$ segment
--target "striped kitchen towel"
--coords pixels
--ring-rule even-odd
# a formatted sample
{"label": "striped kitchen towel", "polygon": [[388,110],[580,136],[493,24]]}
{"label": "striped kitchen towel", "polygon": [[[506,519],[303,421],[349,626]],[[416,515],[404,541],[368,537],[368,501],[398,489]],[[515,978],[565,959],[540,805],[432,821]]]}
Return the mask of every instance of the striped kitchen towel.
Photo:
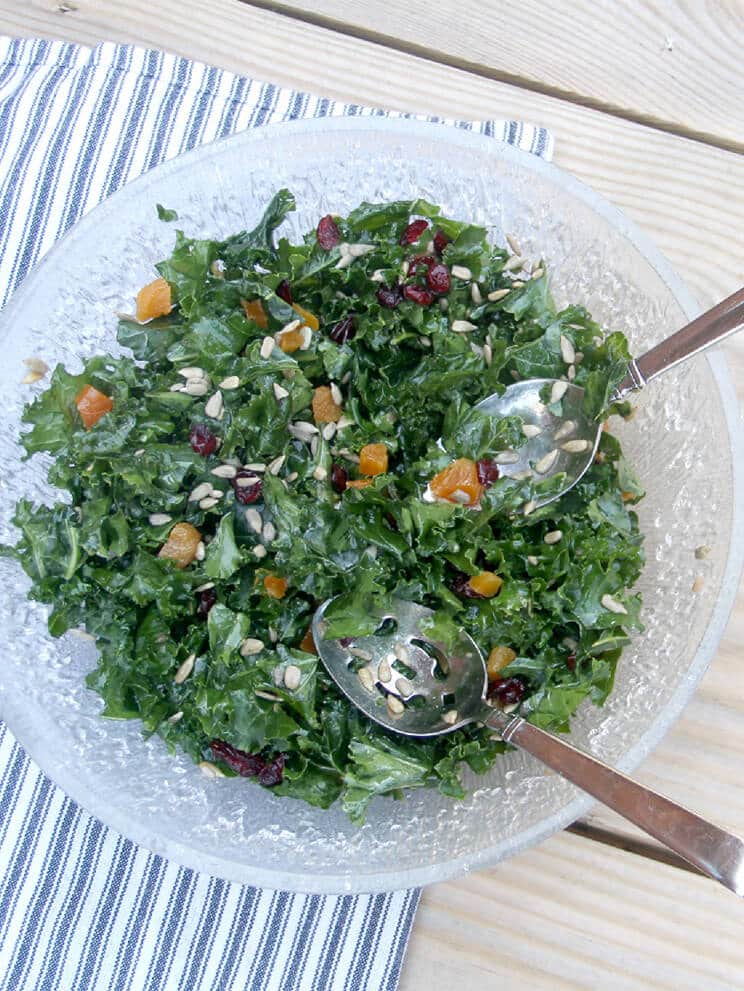
{"label": "striped kitchen towel", "polygon": [[[183,868],[136,846],[86,813],[48,780],[0,723],[0,991],[53,991],[244,989],[268,991],[395,989],[419,896],[416,890],[374,895],[310,896],[239,885]],[[103,44],[92,50],[52,41],[0,39],[0,305],[5,302],[39,257],[86,212],[132,178],[192,147],[249,127],[305,117],[384,114],[382,110],[344,104],[241,77],[154,50]],[[553,139],[544,129],[510,121],[442,122],[488,134],[550,159]]]}

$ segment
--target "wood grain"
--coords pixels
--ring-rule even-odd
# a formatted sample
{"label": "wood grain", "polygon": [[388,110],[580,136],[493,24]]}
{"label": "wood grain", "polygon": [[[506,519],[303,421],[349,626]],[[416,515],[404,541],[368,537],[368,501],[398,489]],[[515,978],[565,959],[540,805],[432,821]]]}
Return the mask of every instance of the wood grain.
{"label": "wood grain", "polygon": [[739,48],[744,29],[744,7],[739,3],[687,2],[672,0],[639,3],[635,0],[570,0],[551,4],[538,0],[503,3],[461,0],[447,17],[428,0],[389,0],[381,4],[363,0],[245,0],[267,9],[288,13],[334,29],[494,78],[689,136],[744,151],[744,77]]}

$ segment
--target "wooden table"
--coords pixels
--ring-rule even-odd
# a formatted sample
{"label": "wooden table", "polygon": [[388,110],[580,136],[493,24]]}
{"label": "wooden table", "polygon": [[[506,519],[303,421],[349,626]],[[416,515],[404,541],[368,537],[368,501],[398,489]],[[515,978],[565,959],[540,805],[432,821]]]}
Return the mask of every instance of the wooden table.
{"label": "wooden table", "polygon": [[[189,0],[0,0],[0,33],[49,36],[90,44],[106,39],[159,47],[243,73],[357,102],[463,118],[520,118],[549,126],[556,138],[555,161],[617,204],[654,239],[705,307],[744,284],[744,76],[740,55],[744,10],[740,3],[624,0],[499,3],[487,0],[319,0],[308,2]],[[574,832],[565,832],[495,869],[425,890],[400,986],[405,991],[503,987],[504,981],[531,989],[727,989],[744,987],[744,909],[734,896],[676,864],[611,814],[598,810]],[[737,670],[744,633],[744,595],[742,591],[713,665],[681,719],[639,771],[639,778],[740,832],[744,832],[744,681]],[[744,394],[744,337],[726,347],[740,397]]]}

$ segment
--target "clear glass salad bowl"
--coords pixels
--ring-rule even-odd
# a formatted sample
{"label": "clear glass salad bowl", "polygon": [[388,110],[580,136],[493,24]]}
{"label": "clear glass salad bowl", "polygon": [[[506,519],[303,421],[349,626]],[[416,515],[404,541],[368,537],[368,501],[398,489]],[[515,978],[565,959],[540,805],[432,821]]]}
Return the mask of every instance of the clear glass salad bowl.
{"label": "clear glass salad bowl", "polygon": [[[695,315],[695,302],[654,246],[613,207],[559,169],[487,138],[440,126],[379,119],[300,122],[246,132],[163,165],[117,193],[86,217],[37,267],[2,315],[0,471],[0,542],[11,542],[13,502],[21,495],[52,501],[41,456],[22,464],[16,438],[22,405],[37,387],[22,386],[23,359],[34,355],[78,370],[81,356],[116,348],[114,311],[131,311],[136,290],[153,277],[153,263],[170,252],[176,225],[193,235],[224,236],[253,224],[273,192],[282,185],[294,190],[299,208],[289,221],[298,235],[326,212],[346,212],[362,200],[425,197],[453,216],[489,225],[496,240],[515,233],[527,256],[546,260],[557,302],[582,302],[605,327],[624,331],[637,353]],[[353,826],[339,809],[317,810],[239,779],[208,779],[183,754],[169,755],[160,738],[142,739],[138,723],[103,720],[99,698],[84,687],[84,675],[94,662],[93,644],[71,633],[56,641],[46,631],[44,608],[26,601],[27,580],[15,563],[0,558],[0,603],[5,635],[4,661],[0,668],[1,713],[22,744],[53,780],[90,812],[127,837],[181,864],[235,881],[312,892],[376,891],[437,881],[506,858],[552,834],[586,811],[592,801],[521,753],[508,754],[487,777],[466,776],[470,796],[458,803],[429,790],[410,792],[403,801],[376,799],[363,828]],[[646,629],[624,653],[612,698],[602,710],[585,704],[574,721],[571,739],[624,770],[630,770],[656,745],[689,698],[717,646],[737,587],[741,563],[742,490],[736,402],[722,359],[715,355],[690,363],[641,394],[637,416],[617,430],[649,494],[640,507],[648,564],[641,582]],[[158,221],[156,202],[179,211],[178,225]],[[703,561],[693,553],[702,544],[712,549]]]}

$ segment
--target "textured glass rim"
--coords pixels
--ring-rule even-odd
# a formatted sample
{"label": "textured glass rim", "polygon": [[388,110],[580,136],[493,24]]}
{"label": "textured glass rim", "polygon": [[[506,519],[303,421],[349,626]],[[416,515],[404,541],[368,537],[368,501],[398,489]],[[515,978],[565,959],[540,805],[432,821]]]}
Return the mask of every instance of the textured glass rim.
{"label": "textured glass rim", "polygon": [[[583,183],[552,164],[495,139],[463,129],[401,119],[368,117],[364,118],[326,118],[282,123],[248,130],[202,146],[159,165],[121,188],[83,217],[45,256],[17,291],[0,316],[0,340],[9,333],[16,313],[22,311],[24,297],[43,281],[47,271],[92,224],[98,224],[126,207],[127,202],[145,197],[152,182],[218,156],[222,149],[273,141],[275,135],[374,131],[452,144],[507,159],[524,170],[540,174],[585,203],[630,242],[668,288],[689,319],[700,311],[695,299],[651,240],[616,207]],[[11,731],[48,777],[85,810],[132,841],[186,867],[240,883],[314,893],[333,894],[393,890],[439,882],[514,856],[562,829],[587,812],[596,802],[577,789],[577,799],[510,839],[472,854],[409,870],[352,877],[345,875],[310,876],[239,864],[170,839],[165,841],[142,823],[129,821],[126,812],[101,801],[92,787],[74,777],[67,768],[54,766],[54,755],[36,747],[35,739],[24,739],[22,711],[2,714]],[[652,751],[681,713],[713,658],[733,607],[744,562],[744,543],[733,542],[729,548],[719,596],[693,659],[662,712],[615,764],[621,771],[630,772]],[[727,425],[733,485],[731,533],[740,532],[744,516],[744,485],[742,481],[744,450],[737,396],[723,355],[710,353],[707,357],[720,396]]]}

